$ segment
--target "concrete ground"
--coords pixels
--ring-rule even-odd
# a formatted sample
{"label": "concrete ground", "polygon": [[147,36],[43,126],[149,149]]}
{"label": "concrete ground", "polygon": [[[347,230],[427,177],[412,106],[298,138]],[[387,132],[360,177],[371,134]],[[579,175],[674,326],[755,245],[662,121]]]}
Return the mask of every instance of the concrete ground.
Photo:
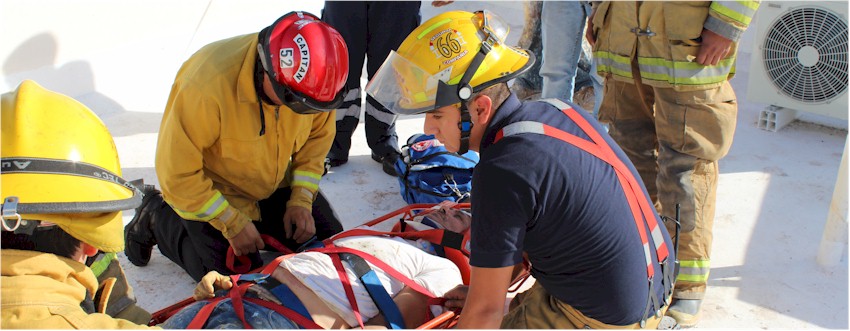
{"label": "concrete ground", "polygon": [[[774,133],[758,128],[759,115],[767,105],[748,99],[748,84],[754,39],[751,27],[741,43],[737,76],[731,81],[739,98],[738,124],[732,149],[721,162],[710,279],[700,328],[769,329],[848,329],[847,225],[826,231],[828,238],[839,238],[822,264],[817,261],[842,156],[846,153],[847,123],[809,114]],[[144,178],[148,183],[157,183],[153,162],[158,128],[169,87],[179,64],[194,50],[209,41],[258,30],[281,14],[298,8],[320,14],[322,1],[248,1],[236,3],[217,1],[156,2],[161,10],[145,5],[90,0],[77,2],[12,0],[0,4],[0,24],[5,46],[0,51],[4,61],[5,90],[13,89],[21,79],[36,79],[48,87],[75,96],[99,114],[115,137],[126,179]],[[354,134],[350,163],[333,169],[323,180],[321,185],[348,229],[406,205],[399,195],[398,181],[382,172],[380,166],[370,159],[362,124]],[[151,264],[139,269],[128,262],[123,254],[118,254],[142,307],[154,312],[191,295],[194,281],[155,249]],[[521,2],[460,2],[437,9],[424,2],[422,6],[423,20],[445,10],[491,9],[510,23],[512,30],[508,43],[516,41],[523,27],[523,11]],[[423,116],[408,116],[397,119],[400,140],[422,130]],[[124,214],[125,224],[134,215],[132,210]]]}

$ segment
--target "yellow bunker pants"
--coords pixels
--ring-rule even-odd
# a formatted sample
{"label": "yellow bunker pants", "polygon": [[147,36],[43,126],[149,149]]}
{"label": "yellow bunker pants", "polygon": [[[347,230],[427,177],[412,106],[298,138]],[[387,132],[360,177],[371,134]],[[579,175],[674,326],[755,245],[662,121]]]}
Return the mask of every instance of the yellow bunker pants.
{"label": "yellow bunker pants", "polygon": [[[673,297],[679,299],[703,299],[709,274],[713,224],[718,176],[718,160],[727,154],[732,143],[736,125],[737,103],[735,94],[728,81],[718,88],[696,91],[677,91],[672,88],[658,88],[640,83],[639,72],[633,70],[637,83],[627,83],[607,77],[604,87],[604,95],[598,120],[609,124],[609,133],[629,157],[638,171],[660,215],[675,217],[676,205],[680,205],[680,228],[678,257],[680,266]],[[675,235],[675,224],[665,222],[671,236]]]}
{"label": "yellow bunker pants", "polygon": [[[523,294],[518,305],[510,310],[501,323],[500,329],[625,329],[641,329],[640,323],[622,326],[606,324],[586,316],[571,306],[551,296],[539,283],[535,283],[530,289]],[[654,315],[646,320],[645,329],[656,329],[662,319]],[[667,309],[666,305],[658,316],[663,316]]]}

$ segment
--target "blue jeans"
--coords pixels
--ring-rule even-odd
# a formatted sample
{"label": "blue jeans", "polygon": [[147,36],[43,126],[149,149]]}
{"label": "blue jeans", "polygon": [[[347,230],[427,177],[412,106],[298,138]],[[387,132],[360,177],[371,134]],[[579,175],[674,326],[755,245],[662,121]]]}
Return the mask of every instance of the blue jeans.
{"label": "blue jeans", "polygon": [[[543,82],[541,98],[561,98],[572,102],[576,81],[586,84],[588,80],[593,85],[595,96],[594,118],[597,115],[602,96],[602,80],[596,73],[596,62],[591,60],[591,69],[586,72],[577,68],[583,51],[582,44],[586,20],[591,11],[589,3],[584,1],[544,1],[541,14],[542,46],[543,61],[540,71]],[[582,77],[577,77],[577,73],[581,73]],[[589,54],[584,54],[589,58]]]}
{"label": "blue jeans", "polygon": [[[604,79],[598,74],[597,69],[597,62],[595,59],[591,59],[591,68],[589,72],[590,77],[593,85],[595,102],[594,104],[593,117],[598,119],[600,107],[602,103],[604,86]],[[603,123],[603,128],[604,126],[607,132],[608,125]]]}
{"label": "blue jeans", "polygon": [[[255,329],[299,329],[299,326],[287,318],[267,308],[243,300],[246,321]],[[243,329],[245,328],[240,320],[234,312],[231,300],[228,298],[220,302],[212,312],[203,328],[206,329]],[[204,306],[209,303],[206,301],[201,301],[190,304],[182,309],[159,326],[165,329],[185,329],[200,310]]]}

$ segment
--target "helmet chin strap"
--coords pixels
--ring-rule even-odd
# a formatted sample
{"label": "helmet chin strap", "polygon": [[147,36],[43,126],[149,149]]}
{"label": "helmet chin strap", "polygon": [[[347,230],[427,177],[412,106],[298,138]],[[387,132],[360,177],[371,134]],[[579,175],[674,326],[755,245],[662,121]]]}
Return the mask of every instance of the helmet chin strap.
{"label": "helmet chin strap", "polygon": [[[469,66],[464,73],[455,91],[449,98],[454,98],[455,102],[437,103],[446,105],[460,102],[460,120],[457,125],[461,132],[460,145],[457,154],[464,154],[469,151],[469,138],[474,125],[471,121],[471,116],[468,109],[468,102],[473,93],[473,89],[469,83],[491,48],[487,43],[482,43],[481,49],[476,54]],[[448,88],[448,85],[440,81],[438,88],[438,95],[440,89]]]}
{"label": "helmet chin strap", "polygon": [[453,91],[449,85],[442,81],[438,82],[437,96],[435,101],[436,108],[454,104],[460,102],[460,119],[458,126],[461,132],[460,145],[457,154],[464,154],[469,151],[469,140],[472,129],[474,125],[471,121],[471,117],[468,108],[468,101],[474,91],[473,87],[469,84],[485,58],[494,46],[495,40],[488,34],[484,40],[482,40],[481,46],[464,73],[460,81]]}
{"label": "helmet chin strap", "polygon": [[461,132],[460,145],[459,149],[457,153],[462,155],[469,151],[469,138],[471,130],[474,125],[471,121],[471,117],[469,112],[467,108],[467,101],[465,100],[461,102],[461,119],[458,123],[458,127],[460,128]]}

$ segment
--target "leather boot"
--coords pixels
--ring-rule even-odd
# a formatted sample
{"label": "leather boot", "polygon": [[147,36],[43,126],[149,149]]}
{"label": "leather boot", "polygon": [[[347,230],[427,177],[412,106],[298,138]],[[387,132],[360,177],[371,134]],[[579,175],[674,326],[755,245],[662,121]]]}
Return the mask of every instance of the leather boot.
{"label": "leather boot", "polygon": [[700,311],[702,300],[700,299],[676,299],[668,309],[666,315],[675,319],[678,325],[683,328],[687,328],[694,327],[700,319]]}
{"label": "leather boot", "polygon": [[[156,190],[154,185],[143,185],[142,192],[144,196],[141,205],[135,209],[135,214],[133,218],[125,227],[125,253],[131,263],[137,266],[146,266],[150,259],[153,246],[157,244],[153,233],[154,221],[160,208],[155,208],[162,203],[160,191]],[[161,203],[150,203],[156,201]]]}

